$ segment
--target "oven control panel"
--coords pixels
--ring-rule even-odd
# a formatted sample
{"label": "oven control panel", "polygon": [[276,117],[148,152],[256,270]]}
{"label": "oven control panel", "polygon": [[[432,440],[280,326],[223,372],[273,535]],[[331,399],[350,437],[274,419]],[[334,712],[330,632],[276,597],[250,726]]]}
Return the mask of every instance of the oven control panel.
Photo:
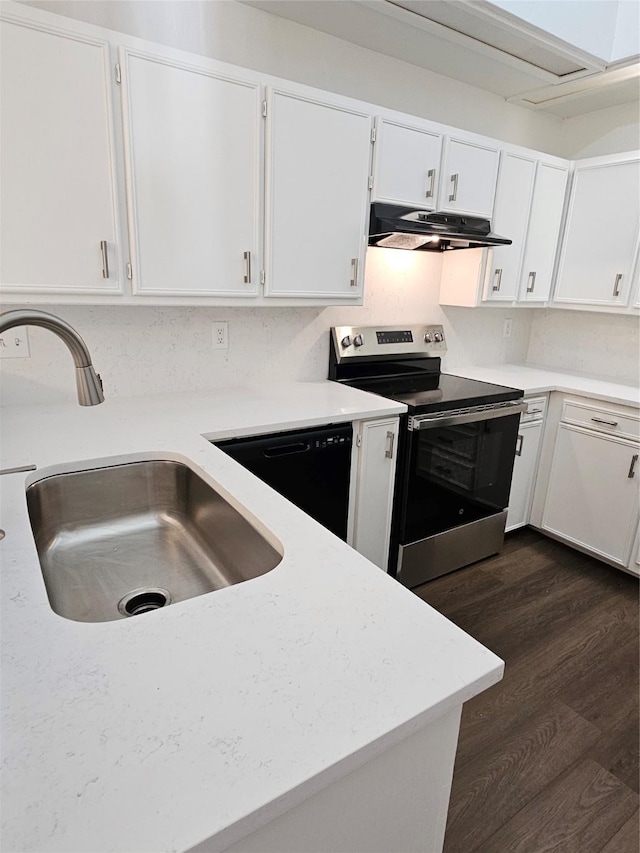
{"label": "oven control panel", "polygon": [[386,355],[398,357],[403,355],[443,356],[446,352],[446,344],[443,325],[414,325],[408,324],[401,326],[383,326],[361,327],[342,326],[331,328],[332,344],[337,361],[352,357],[366,357]]}

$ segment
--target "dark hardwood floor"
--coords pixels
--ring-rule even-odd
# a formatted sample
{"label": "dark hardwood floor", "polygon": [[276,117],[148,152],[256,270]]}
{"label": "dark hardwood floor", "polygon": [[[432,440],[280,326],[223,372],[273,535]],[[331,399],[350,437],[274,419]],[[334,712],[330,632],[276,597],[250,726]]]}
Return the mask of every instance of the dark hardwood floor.
{"label": "dark hardwood floor", "polygon": [[639,637],[638,580],[527,529],[508,535],[503,553],[424,585],[413,591],[506,661],[504,680],[464,705],[445,842],[444,853],[638,853],[639,725],[638,643]]}

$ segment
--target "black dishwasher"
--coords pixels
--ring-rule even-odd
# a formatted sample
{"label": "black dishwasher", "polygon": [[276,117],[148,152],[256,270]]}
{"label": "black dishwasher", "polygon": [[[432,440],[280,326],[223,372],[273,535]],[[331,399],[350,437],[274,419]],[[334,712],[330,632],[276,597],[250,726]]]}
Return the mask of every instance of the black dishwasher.
{"label": "black dishwasher", "polygon": [[341,539],[346,541],[351,460],[352,423],[213,442],[218,447]]}

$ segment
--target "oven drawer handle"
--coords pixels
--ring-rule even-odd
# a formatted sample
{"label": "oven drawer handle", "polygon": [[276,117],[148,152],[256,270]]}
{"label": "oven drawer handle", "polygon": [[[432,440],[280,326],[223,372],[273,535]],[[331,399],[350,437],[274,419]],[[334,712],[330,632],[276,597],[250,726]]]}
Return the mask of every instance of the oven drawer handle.
{"label": "oven drawer handle", "polygon": [[522,413],[526,411],[527,403],[515,403],[508,406],[504,406],[473,412],[466,412],[455,414],[444,412],[436,416],[414,416],[409,419],[409,430],[413,431],[436,428],[455,424],[476,422],[494,419]]}

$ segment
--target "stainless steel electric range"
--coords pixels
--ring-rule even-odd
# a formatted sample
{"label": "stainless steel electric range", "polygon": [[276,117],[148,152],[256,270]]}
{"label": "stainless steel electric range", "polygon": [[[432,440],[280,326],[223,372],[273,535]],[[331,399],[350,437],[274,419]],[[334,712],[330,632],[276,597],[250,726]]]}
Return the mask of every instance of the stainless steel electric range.
{"label": "stainless steel electric range", "polygon": [[472,380],[441,372],[441,357],[447,352],[444,331],[440,324],[366,327],[332,327],[328,378],[407,404],[408,412],[401,420],[392,522],[389,572],[409,588],[496,553],[502,548],[520,416],[524,408],[521,390]]}

